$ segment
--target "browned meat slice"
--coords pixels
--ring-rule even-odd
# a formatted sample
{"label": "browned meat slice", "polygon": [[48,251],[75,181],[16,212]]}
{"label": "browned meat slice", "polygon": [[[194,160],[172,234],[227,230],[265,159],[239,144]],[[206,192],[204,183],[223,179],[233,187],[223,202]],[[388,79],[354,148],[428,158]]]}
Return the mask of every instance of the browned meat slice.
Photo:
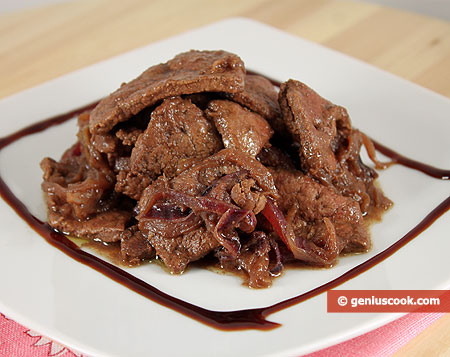
{"label": "browned meat slice", "polygon": [[[164,203],[159,205],[150,203],[155,194],[166,192],[169,184],[165,178],[162,176],[147,187],[142,196],[139,205],[140,214],[138,215],[139,227],[141,234],[148,239],[155,250],[157,255],[164,263],[169,270],[174,273],[182,273],[190,262],[200,259],[217,247],[219,246],[219,242],[215,239],[212,233],[207,231],[205,227],[201,224],[201,219],[189,212],[184,212],[181,208],[176,205]],[[147,211],[151,212],[153,208],[156,213],[156,217],[152,219],[149,214],[143,214]]]}
{"label": "browned meat slice", "polygon": [[266,197],[256,190],[257,185],[254,179],[250,178],[242,178],[241,180],[233,185],[230,191],[230,196],[233,202],[240,207],[247,210],[252,210],[256,214],[262,211],[266,203]]}
{"label": "browned meat slice", "polygon": [[70,216],[76,219],[83,220],[111,206],[110,200],[106,199],[110,190],[114,186],[103,173],[92,168],[87,169],[84,158],[81,155],[67,160],[63,158],[60,163],[46,157],[41,163],[41,167],[44,172],[44,180],[42,187],[45,194],[48,207],[50,212],[59,212],[66,216]]}
{"label": "browned meat slice", "polygon": [[[129,148],[134,147],[140,135],[144,132],[148,125],[151,116],[151,112],[156,108],[150,107],[143,110],[130,118],[125,122],[120,123],[116,125],[109,138],[114,141],[115,151],[119,148],[124,149],[128,152],[125,153],[129,155]],[[103,149],[102,152],[110,152],[110,149]],[[116,139],[119,139],[121,145],[119,145]],[[99,138],[98,134],[95,138]],[[116,135],[111,135],[114,133]]]}
{"label": "browned meat slice", "polygon": [[[336,174],[338,168],[338,164],[332,146],[340,143],[341,136],[346,137],[351,131],[351,125],[347,114],[344,108],[336,106],[321,97],[311,89],[301,82],[290,80],[280,86],[280,102],[286,124],[294,139],[300,142],[302,165],[302,169],[321,181],[325,183],[330,183]],[[339,122],[340,132],[337,131],[337,122]]]}
{"label": "browned meat slice", "polygon": [[136,265],[140,264],[142,260],[154,259],[155,255],[155,251],[147,239],[147,238],[142,235],[137,226],[134,226],[129,228],[122,232],[121,237],[121,242],[120,246],[122,259],[126,262],[131,265]]}
{"label": "browned meat slice", "polygon": [[239,150],[249,155],[254,156],[258,154],[263,147],[269,146],[269,138],[273,135],[273,131],[265,119],[261,116],[248,110],[233,102],[224,100],[215,100],[210,102],[206,111],[207,116],[213,120],[217,129],[221,135],[225,148],[229,148]]}
{"label": "browned meat slice", "polygon": [[107,133],[117,124],[126,120],[147,107],[154,105],[160,100],[172,96],[202,92],[239,92],[243,90],[245,71],[244,64],[238,56],[224,51],[193,51],[178,55],[168,62],[151,67],[145,71],[137,78],[124,85],[100,102],[91,114],[90,129],[91,133],[96,134]]}
{"label": "browned meat slice", "polygon": [[73,157],[73,152],[78,152],[76,144],[70,151],[71,155],[66,154],[59,163],[47,158],[42,161],[41,166],[44,172],[44,181],[42,185],[48,208],[48,220],[50,225],[57,230],[76,237],[101,239],[106,242],[112,242],[120,240],[120,236],[131,216],[131,212],[114,209],[117,199],[114,195],[110,195],[111,183],[105,175],[92,168],[86,169],[85,160],[81,155]]}
{"label": "browned meat slice", "polygon": [[166,267],[172,272],[177,274],[182,273],[190,262],[199,260],[220,245],[214,236],[203,227],[200,227],[195,230],[173,238],[168,238],[158,234],[150,233],[148,238],[152,245],[155,249],[159,258],[163,261]]}
{"label": "browned meat slice", "polygon": [[244,106],[261,115],[268,120],[271,124],[275,121],[279,120],[281,115],[280,108],[278,102],[278,94],[273,84],[266,78],[259,75],[251,74],[247,74],[245,77],[245,84],[244,91],[233,93],[225,93],[226,97]]}
{"label": "browned meat slice", "polygon": [[[78,127],[79,127],[77,135],[79,142],[77,145],[81,156],[86,162],[84,166],[97,170],[107,177],[109,181],[114,181],[114,174],[109,164],[108,156],[111,158],[116,157],[118,153],[110,153],[106,155],[103,155],[92,142],[92,136],[89,131],[89,127],[90,113],[86,112],[78,116]],[[100,146],[109,145],[107,142],[103,142]],[[65,156],[67,156],[71,153],[66,152]],[[108,142],[108,138],[103,138]]]}
{"label": "browned meat slice", "polygon": [[117,178],[115,189],[118,192],[120,192],[134,199],[138,200],[142,193],[144,189],[152,183],[152,178],[143,174],[133,174],[128,171],[129,166],[122,166],[122,170],[118,173]]}
{"label": "browned meat slice", "polygon": [[284,213],[287,221],[291,226],[299,246],[318,255],[310,261],[317,264],[326,265],[333,264],[339,253],[344,250],[355,252],[367,251],[370,247],[370,241],[368,232],[364,224],[363,215],[357,202],[336,192],[333,188],[326,187],[300,172],[295,170],[273,169],[272,173],[281,198],[277,201],[279,209]]}
{"label": "browned meat slice", "polygon": [[132,151],[129,163],[129,170],[121,171],[117,177],[116,191],[121,192],[135,199],[139,199],[142,192],[154,179],[163,174],[169,179],[190,166],[195,162],[203,159],[218,151],[222,148],[221,140],[214,127],[204,116],[203,112],[188,100],[177,97],[166,100],[152,112],[149,124],[144,133],[137,139],[136,144]]}
{"label": "browned meat slice", "polygon": [[59,212],[50,212],[48,218],[49,223],[52,227],[65,234],[75,237],[94,239],[100,240],[104,242],[117,242],[121,240],[122,234],[131,218],[131,212],[121,210],[113,209],[107,211],[98,213],[90,217],[89,219],[81,221],[71,216],[65,216]]}
{"label": "browned meat slice", "polygon": [[[59,162],[46,157],[41,163],[41,167],[44,172],[42,186],[46,199],[48,210],[48,219],[51,226],[60,231],[77,237],[101,239],[106,242],[112,242],[120,240],[120,235],[133,214],[126,210],[130,208],[128,203],[124,202],[113,192],[114,178],[112,172],[104,158],[89,144],[87,126],[88,114],[82,114],[79,119],[79,131],[78,136],[80,141],[66,151]],[[122,202],[124,209],[116,209]]]}
{"label": "browned meat slice", "polygon": [[143,130],[138,128],[132,127],[131,128],[123,129],[119,129],[116,133],[116,137],[121,141],[123,145],[127,146],[134,147],[139,137],[143,132]]}
{"label": "browned meat slice", "polygon": [[343,107],[337,106],[326,100],[304,84],[293,79],[281,85],[279,99],[285,123],[293,138],[299,142],[299,148],[302,170],[310,176],[329,186],[333,186],[346,196],[351,197],[359,203],[364,214],[370,210],[374,203],[371,194],[379,197],[375,200],[387,208],[390,202],[373,187],[373,181],[377,175],[375,171],[366,166],[361,162],[359,154],[362,143],[362,136],[360,132],[352,129],[350,119],[347,112]]}
{"label": "browned meat slice", "polygon": [[224,149],[196,164],[179,175],[171,182],[171,188],[178,190],[194,195],[200,195],[204,193],[213,181],[225,175],[244,170],[249,172],[250,178],[254,180],[257,191],[269,196],[276,198],[278,194],[270,171],[255,159],[239,151],[232,149]]}

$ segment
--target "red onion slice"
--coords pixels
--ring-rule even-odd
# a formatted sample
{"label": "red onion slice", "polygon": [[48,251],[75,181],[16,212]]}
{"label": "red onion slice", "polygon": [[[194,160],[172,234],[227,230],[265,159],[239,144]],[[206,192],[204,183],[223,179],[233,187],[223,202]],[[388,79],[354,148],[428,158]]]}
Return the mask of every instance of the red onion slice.
{"label": "red onion slice", "polygon": [[326,243],[324,248],[322,248],[310,241],[300,237],[296,237],[290,226],[287,222],[283,214],[275,204],[272,199],[268,198],[266,205],[261,212],[272,226],[274,230],[292,253],[296,259],[316,264],[329,265],[333,263],[338,254],[336,234],[332,223],[328,218],[324,218],[324,222],[329,233],[329,238]]}
{"label": "red onion slice", "polygon": [[[145,226],[145,228],[152,232],[165,234],[168,237],[174,237],[194,229],[200,225],[202,220],[211,220],[207,217],[212,213],[220,217],[214,227],[213,232],[215,237],[229,252],[232,256],[236,257],[239,253],[240,247],[239,237],[233,229],[238,228],[247,233],[252,232],[256,226],[256,218],[254,214],[251,210],[244,210],[233,204],[229,203],[213,198],[205,196],[197,197],[173,190],[169,189],[167,191],[155,193],[148,202],[144,210],[140,213],[138,218]],[[183,208],[187,208],[191,211],[186,217],[182,217]],[[164,214],[160,212],[167,210]],[[211,227],[211,223],[206,226]]]}

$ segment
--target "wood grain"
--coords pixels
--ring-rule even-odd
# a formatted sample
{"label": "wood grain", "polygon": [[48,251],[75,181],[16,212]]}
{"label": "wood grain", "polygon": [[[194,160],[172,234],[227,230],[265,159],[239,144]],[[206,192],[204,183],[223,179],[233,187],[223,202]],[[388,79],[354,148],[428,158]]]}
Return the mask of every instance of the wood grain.
{"label": "wood grain", "polygon": [[[0,98],[9,95],[93,63],[181,32],[232,16],[244,16],[266,23],[291,33],[356,57],[444,95],[450,97],[450,24],[440,20],[360,2],[329,0],[192,0],[188,1],[176,0],[169,2],[165,0],[78,0],[0,16]],[[430,356],[450,355],[450,317],[446,315],[398,352],[397,356],[425,355]]]}
{"label": "wood grain", "polygon": [[439,20],[361,2],[322,0],[238,0],[214,1],[208,0],[172,1],[170,7],[164,0],[130,0],[126,1],[110,0],[79,0],[0,16],[0,98],[95,62],[146,44],[231,16],[242,16],[249,17],[356,57],[450,97],[450,24]]}
{"label": "wood grain", "polygon": [[394,357],[426,356],[431,357],[450,357],[450,314],[447,313],[432,325],[417,336],[395,353]]}

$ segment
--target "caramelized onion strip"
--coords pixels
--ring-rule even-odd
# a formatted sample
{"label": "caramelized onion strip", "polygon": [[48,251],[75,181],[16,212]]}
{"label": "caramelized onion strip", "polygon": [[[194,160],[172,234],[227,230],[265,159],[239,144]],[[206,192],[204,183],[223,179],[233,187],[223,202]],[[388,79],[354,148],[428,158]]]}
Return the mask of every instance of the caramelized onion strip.
{"label": "caramelized onion strip", "polygon": [[145,216],[140,219],[145,224],[145,228],[149,231],[155,233],[160,234],[168,238],[173,238],[183,234],[185,234],[201,226],[202,222],[201,218],[191,211],[186,215],[175,218],[177,215],[169,212],[178,212],[178,207],[174,205],[166,205],[165,210],[167,214],[165,216],[160,214],[156,213],[154,209],[149,210]]}
{"label": "caramelized onion strip", "polygon": [[[169,232],[170,236],[174,236],[171,232],[171,224],[176,223],[180,228],[180,232],[184,229],[192,229],[202,218],[206,219],[207,215],[213,213],[220,217],[215,225],[213,232],[215,237],[234,257],[238,255],[240,247],[239,238],[233,228],[238,228],[247,233],[252,232],[256,226],[256,218],[254,214],[251,210],[244,210],[233,204],[229,203],[213,198],[205,196],[194,196],[173,190],[169,189],[165,191],[153,194],[144,210],[141,213],[139,219],[144,221],[147,227],[151,227],[151,230],[160,228],[160,232]],[[192,211],[184,218],[171,219],[155,218],[154,208],[163,201],[165,205],[169,204],[173,205],[173,209],[179,211],[184,208],[188,208]],[[164,224],[165,220],[166,227],[161,228]]]}
{"label": "caramelized onion strip", "polygon": [[316,264],[329,265],[333,263],[338,254],[336,235],[333,225],[329,219],[325,218],[324,220],[329,236],[324,248],[322,248],[310,241],[302,238],[295,235],[280,209],[276,206],[272,199],[268,198],[265,208],[261,212],[271,225],[280,238],[292,253],[296,259]]}
{"label": "caramelized onion strip", "polygon": [[361,136],[363,140],[363,144],[366,150],[369,157],[374,164],[376,169],[385,169],[395,163],[394,161],[386,162],[382,162],[377,159],[375,146],[369,137],[362,132],[360,132]]}
{"label": "caramelized onion strip", "polygon": [[274,253],[275,257],[275,263],[269,272],[271,276],[275,277],[279,276],[282,272],[284,268],[282,261],[281,253],[277,242],[273,239],[269,238],[269,242],[271,246],[271,248]]}

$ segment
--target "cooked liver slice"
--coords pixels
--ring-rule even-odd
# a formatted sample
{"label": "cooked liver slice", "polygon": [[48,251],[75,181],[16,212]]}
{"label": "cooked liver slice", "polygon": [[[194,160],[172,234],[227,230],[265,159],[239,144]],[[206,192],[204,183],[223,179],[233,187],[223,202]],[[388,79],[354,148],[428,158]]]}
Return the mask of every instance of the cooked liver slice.
{"label": "cooked liver slice", "polygon": [[185,192],[194,195],[199,195],[203,193],[213,181],[225,175],[244,170],[249,172],[249,176],[253,179],[258,187],[260,192],[272,197],[279,197],[270,171],[255,159],[239,151],[232,149],[222,149],[222,150],[198,163],[183,172],[172,180],[171,183],[173,189]]}
{"label": "cooked liver slice", "polygon": [[199,227],[198,229],[173,238],[167,238],[162,235],[153,233],[148,233],[148,238],[155,250],[158,256],[169,270],[174,273],[182,273],[190,262],[198,260],[219,246],[219,244],[212,234],[203,227]]}
{"label": "cooked liver slice", "polygon": [[301,149],[299,153],[301,157],[302,169],[321,181],[330,182],[335,174],[337,169],[338,164],[333,151],[332,146],[336,139],[337,133],[336,123],[339,119],[347,131],[351,131],[351,125],[347,114],[344,108],[335,106],[330,102],[321,97],[306,85],[297,81],[291,80],[282,84],[280,90],[280,102],[286,125],[294,139],[299,141]]}
{"label": "cooked liver slice", "polygon": [[143,236],[136,225],[125,230],[121,235],[120,249],[122,260],[131,265],[138,265],[142,260],[151,259],[155,258],[155,251],[146,237]]}
{"label": "cooked liver slice", "polygon": [[155,104],[160,100],[172,96],[202,92],[226,92],[233,93],[242,91],[244,87],[245,68],[241,59],[236,55],[223,51],[193,51],[178,55],[168,62],[151,67],[145,71],[137,78],[124,85],[101,101],[91,113],[90,130],[92,134],[107,133],[117,124],[138,113],[145,108]]}
{"label": "cooked liver slice", "polygon": [[108,211],[95,214],[90,219],[82,221],[76,219],[76,218],[65,216],[58,212],[49,212],[49,224],[54,228],[60,231],[75,237],[87,238],[100,240],[104,242],[117,242],[121,240],[121,236],[132,216],[131,212],[113,209]]}
{"label": "cooked liver slice", "polygon": [[129,164],[130,168],[129,172],[119,174],[116,190],[124,193],[138,200],[142,192],[154,179],[163,174],[169,179],[190,166],[195,162],[203,159],[213,154],[222,148],[221,140],[213,125],[205,117],[202,111],[189,100],[175,97],[166,100],[152,112],[149,125],[142,135],[137,139],[136,144],[132,151]]}
{"label": "cooked liver slice", "polygon": [[52,227],[71,236],[96,239],[100,239],[106,242],[114,242],[120,240],[120,235],[132,217],[132,213],[115,207],[118,203],[118,197],[110,194],[113,186],[107,175],[88,165],[88,160],[85,156],[83,146],[77,143],[64,154],[60,162],[47,158],[42,161],[41,167],[44,172],[44,181],[42,185],[48,209],[48,221]]}
{"label": "cooked liver slice", "polygon": [[114,198],[110,200],[108,194],[113,186],[106,175],[99,171],[91,167],[87,168],[86,158],[83,155],[73,156],[68,155],[59,162],[49,158],[44,159],[41,163],[41,167],[44,172],[44,181],[41,186],[46,196],[46,201],[49,211],[62,215],[66,215],[80,221],[86,219],[95,214],[104,210],[110,206],[109,201],[113,202]]}
{"label": "cooked liver slice", "polygon": [[278,94],[273,84],[267,79],[259,75],[251,74],[247,74],[245,78],[245,84],[244,91],[233,93],[226,93],[225,96],[234,101],[244,106],[261,115],[265,118],[272,124],[273,121],[280,119],[281,113],[278,101]]}
{"label": "cooked liver slice", "polygon": [[273,131],[265,119],[261,116],[242,107],[238,104],[230,101],[222,100],[215,100],[210,102],[206,111],[207,116],[213,120],[217,129],[221,135],[225,148],[230,148],[239,150],[252,156],[257,155],[263,147],[268,146],[269,139],[273,135]]}
{"label": "cooked liver slice", "polygon": [[327,233],[323,226],[326,217],[334,226],[338,242],[339,252],[347,248],[352,251],[366,251],[370,246],[370,238],[363,219],[363,215],[357,202],[336,192],[333,188],[325,186],[296,170],[274,169],[272,173],[281,198],[278,202],[280,210],[289,218],[295,233],[301,238],[320,242]]}
{"label": "cooked liver slice", "polygon": [[375,206],[387,208],[391,204],[374,185],[373,181],[377,176],[376,172],[362,163],[359,155],[362,144],[362,134],[358,131],[353,129],[346,109],[336,105],[323,98],[310,88],[299,81],[289,80],[280,86],[279,100],[285,123],[293,139],[299,142],[299,152],[302,169],[309,176],[328,186],[333,187],[345,196],[353,198],[360,204],[361,210],[365,214]]}

